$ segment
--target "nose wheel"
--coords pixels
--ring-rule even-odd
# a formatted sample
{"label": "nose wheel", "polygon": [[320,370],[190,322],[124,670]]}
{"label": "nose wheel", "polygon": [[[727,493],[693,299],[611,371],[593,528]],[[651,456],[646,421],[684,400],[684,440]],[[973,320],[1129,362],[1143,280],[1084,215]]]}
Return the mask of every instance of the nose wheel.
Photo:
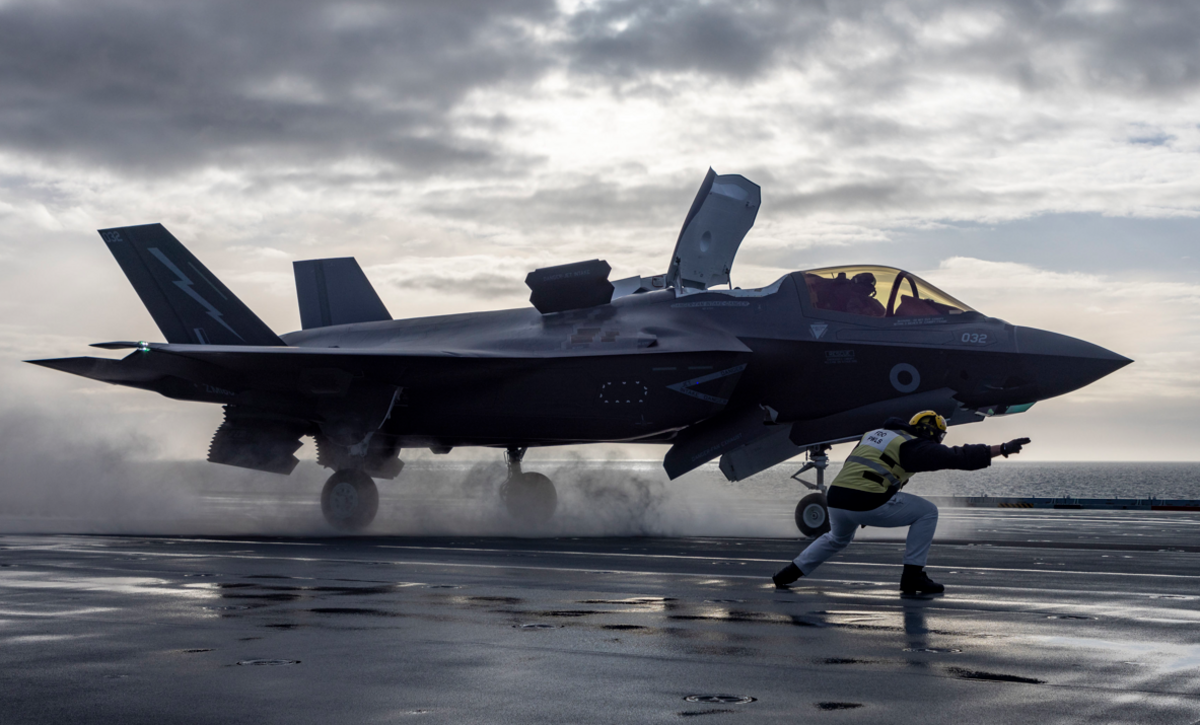
{"label": "nose wheel", "polygon": [[[797,505],[794,515],[795,522],[801,533],[808,537],[816,537],[830,531],[827,500],[825,495],[824,472],[828,464],[827,452],[830,447],[826,445],[811,446],[807,451],[808,461],[790,478],[815,491],[801,498]],[[809,470],[815,470],[817,482],[814,484],[799,477]]]}
{"label": "nose wheel", "polygon": [[812,537],[819,536],[830,530],[829,520],[826,497],[821,493],[812,493],[801,499],[795,510],[795,521],[798,528],[805,536]]}
{"label": "nose wheel", "polygon": [[526,448],[513,448],[507,449],[508,478],[500,487],[500,496],[509,515],[514,519],[524,524],[535,525],[548,521],[553,515],[557,507],[557,493],[554,485],[548,477],[540,473],[522,471],[521,464]]}
{"label": "nose wheel", "polygon": [[372,478],[363,471],[346,469],[335,472],[326,482],[321,497],[322,511],[327,522],[334,528],[342,532],[353,533],[364,530],[375,518],[378,508],[378,491]]}

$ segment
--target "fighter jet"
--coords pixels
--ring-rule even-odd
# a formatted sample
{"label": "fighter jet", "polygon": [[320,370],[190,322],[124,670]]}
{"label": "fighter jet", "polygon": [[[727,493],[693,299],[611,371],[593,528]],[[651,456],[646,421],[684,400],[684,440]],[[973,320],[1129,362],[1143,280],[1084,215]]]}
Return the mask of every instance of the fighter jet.
{"label": "fighter jet", "polygon": [[730,284],[731,263],[759,212],[761,188],[740,175],[718,175],[710,169],[685,219],[665,274],[609,281],[610,265],[599,259],[534,270],[527,275],[531,307],[395,320],[352,257],[294,262],[302,329],[278,336],[159,223],[99,230],[102,237],[167,341],[104,342],[93,347],[132,351],[121,359],[79,357],[28,361],[104,382],[152,391],[171,398],[223,405],[225,418],[212,439],[208,461],[287,475],[296,467],[303,436],[315,438],[318,464],[333,471],[320,496],[324,515],[336,530],[361,531],[378,511],[376,480],[400,475],[402,449],[427,448],[438,454],[466,446],[502,449],[509,473],[498,489],[509,515],[533,527],[554,515],[556,488],[544,474],[522,471],[522,457],[530,447],[606,442],[670,444],[663,466],[672,479],[714,460],[729,480],[744,479],[804,453],[817,474],[816,490],[796,506],[797,525],[810,536],[827,528],[823,476],[829,445],[855,439],[890,417],[933,408],[953,426],[1025,411],[1035,402],[1077,390],[1132,361],[1082,340],[989,317],[909,272],[885,266],[855,265],[793,272],[760,289],[739,289]]}

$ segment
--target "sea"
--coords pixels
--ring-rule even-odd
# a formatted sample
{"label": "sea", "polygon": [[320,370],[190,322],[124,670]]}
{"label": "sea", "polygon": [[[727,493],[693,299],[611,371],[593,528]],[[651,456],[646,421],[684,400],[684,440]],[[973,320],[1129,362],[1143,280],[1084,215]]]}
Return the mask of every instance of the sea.
{"label": "sea", "polygon": [[[920,473],[914,476],[904,490],[920,495],[962,497],[990,496],[997,497],[1143,498],[1178,499],[1200,499],[1200,463],[1124,462],[1036,462],[1002,461],[979,471],[943,471]],[[799,490],[791,477],[799,465],[782,465],[741,482],[730,484],[761,495],[774,497]],[[832,481],[841,467],[841,463],[831,463],[825,473],[826,482]],[[815,482],[811,470],[802,477]]]}
{"label": "sea", "polygon": [[[379,512],[367,534],[386,536],[715,536],[797,537],[793,514],[798,500],[811,491],[792,477],[803,461],[794,460],[742,481],[728,482],[714,463],[669,481],[659,460],[526,458],[525,470],[544,473],[556,483],[558,507],[552,520],[531,526],[508,515],[498,494],[507,474],[500,451],[485,459],[468,460],[428,455],[412,457],[396,480],[378,480]],[[123,458],[80,463],[64,456],[61,460],[39,459],[37,467],[0,472],[0,533],[97,533],[114,534],[324,536],[334,534],[321,515],[321,491],[329,472],[306,460],[288,477],[196,461],[140,461]],[[914,476],[905,491],[936,498],[940,507],[954,506],[943,497],[1023,497],[1200,499],[1200,463],[1104,463],[999,461],[985,470],[923,473]],[[840,469],[840,463],[831,463],[825,477],[828,484]],[[812,470],[803,477],[815,481]]]}

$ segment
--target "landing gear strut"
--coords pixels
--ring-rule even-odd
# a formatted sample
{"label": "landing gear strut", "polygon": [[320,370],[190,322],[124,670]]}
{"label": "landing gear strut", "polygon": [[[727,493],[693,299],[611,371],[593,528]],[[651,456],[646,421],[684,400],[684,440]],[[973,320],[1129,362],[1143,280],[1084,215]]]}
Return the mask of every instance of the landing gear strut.
{"label": "landing gear strut", "polygon": [[378,491],[372,478],[362,470],[344,469],[335,472],[327,481],[322,492],[321,500],[323,513],[327,522],[336,529],[346,532],[359,532],[366,528],[374,519],[378,509]]}
{"label": "landing gear strut", "polygon": [[[793,474],[792,478],[815,492],[804,496],[797,505],[794,516],[797,527],[807,537],[817,537],[830,530],[827,501],[825,495],[824,472],[828,464],[827,452],[831,447],[827,445],[810,446],[806,451],[808,460],[800,470]],[[815,470],[817,482],[814,484],[799,477],[811,469]]]}
{"label": "landing gear strut", "polygon": [[526,447],[509,447],[506,452],[506,462],[508,466],[508,477],[500,488],[500,495],[510,516],[524,524],[538,524],[543,523],[552,517],[557,507],[557,494],[554,486],[548,477],[539,473],[522,471],[521,464],[526,451]]}

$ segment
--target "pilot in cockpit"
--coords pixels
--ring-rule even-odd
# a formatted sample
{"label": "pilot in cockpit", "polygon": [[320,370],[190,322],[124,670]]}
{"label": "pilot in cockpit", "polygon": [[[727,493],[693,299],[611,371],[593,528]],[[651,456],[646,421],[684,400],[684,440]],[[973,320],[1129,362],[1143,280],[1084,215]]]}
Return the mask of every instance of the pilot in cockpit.
{"label": "pilot in cockpit", "polygon": [[860,273],[848,278],[845,272],[840,272],[831,282],[828,291],[830,298],[827,309],[858,315],[874,317],[884,317],[886,313],[884,306],[876,299],[876,277],[870,272]]}
{"label": "pilot in cockpit", "polygon": [[926,317],[931,318],[973,312],[971,308],[910,273],[898,269],[878,266],[847,266],[812,270],[804,272],[804,282],[807,287],[811,304],[814,309],[875,318],[898,317]]}

